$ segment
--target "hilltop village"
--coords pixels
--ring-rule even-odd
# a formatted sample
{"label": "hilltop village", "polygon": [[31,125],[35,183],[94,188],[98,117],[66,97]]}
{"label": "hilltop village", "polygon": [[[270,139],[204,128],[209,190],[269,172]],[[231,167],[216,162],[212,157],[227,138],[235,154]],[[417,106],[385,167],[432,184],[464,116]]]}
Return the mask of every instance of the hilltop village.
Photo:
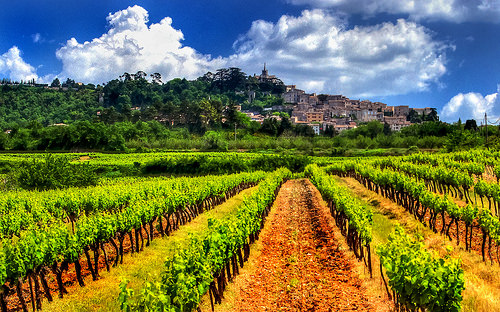
{"label": "hilltop village", "polygon": [[[110,123],[122,121],[143,121],[154,120],[170,127],[177,126],[186,127],[195,132],[203,132],[210,128],[216,129],[221,126],[231,124],[235,115],[230,110],[235,109],[247,115],[251,120],[263,125],[266,118],[281,121],[282,117],[288,117],[291,123],[297,126],[310,126],[315,134],[327,133],[339,133],[345,130],[356,128],[360,123],[374,121],[383,122],[386,128],[396,132],[414,123],[439,120],[435,108],[411,108],[407,105],[390,106],[384,103],[365,100],[354,100],[342,95],[306,93],[295,85],[285,85],[276,75],[270,75],[265,65],[260,75],[248,76],[238,68],[219,69],[214,73],[209,72],[203,76],[191,81],[178,78],[162,83],[160,73],[150,74],[150,80],[145,72],[140,71],[135,74],[124,73],[122,76],[103,85],[83,84],[69,78],[62,84],[57,77],[50,84],[37,84],[35,80],[17,83],[3,78],[0,82],[0,106],[5,110],[0,116],[0,125],[8,130],[23,121],[37,120],[46,125],[65,125],[77,120],[92,120]],[[47,102],[52,104],[52,113],[47,113]],[[300,130],[308,127],[296,127]]]}
{"label": "hilltop village", "polygon": [[[333,127],[338,133],[344,130],[356,128],[358,123],[367,122],[375,120],[389,125],[392,131],[398,131],[407,126],[411,125],[417,115],[421,117],[428,116],[437,119],[436,109],[428,107],[422,108],[412,108],[407,105],[390,106],[384,103],[378,102],[372,102],[368,100],[353,100],[341,95],[331,95],[325,94],[307,93],[303,90],[297,88],[296,85],[286,85],[282,97],[286,106],[291,106],[291,121],[295,124],[303,124],[311,126],[316,134],[328,126]],[[260,81],[268,81],[274,83],[279,80],[275,75],[269,75],[265,65],[261,75],[254,75],[254,77]],[[264,116],[255,114],[250,112],[245,113],[253,120],[262,121]],[[273,107],[271,111],[283,111],[284,107]]]}

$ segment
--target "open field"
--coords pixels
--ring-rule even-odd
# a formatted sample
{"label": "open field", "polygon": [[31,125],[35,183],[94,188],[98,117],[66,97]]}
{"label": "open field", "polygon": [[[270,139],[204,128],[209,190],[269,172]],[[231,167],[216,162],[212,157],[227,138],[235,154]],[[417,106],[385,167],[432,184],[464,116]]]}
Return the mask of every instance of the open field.
{"label": "open field", "polygon": [[[3,155],[2,162],[12,165],[3,176],[7,191],[0,196],[0,277],[3,284],[0,300],[2,311],[38,310],[51,311],[137,311],[161,309],[236,311],[345,311],[389,311],[395,307],[434,310],[440,305],[463,311],[500,311],[500,231],[498,183],[500,153],[485,151],[472,151],[450,154],[417,154],[403,157],[333,158],[227,153],[125,155],[69,155],[70,167],[88,163],[92,170],[102,170],[97,185],[53,190],[20,190],[21,185],[8,187],[25,164],[18,155]],[[40,168],[51,159],[38,155],[33,162]],[[122,168],[116,178],[103,168]],[[417,297],[407,293],[408,289],[424,295]]]}

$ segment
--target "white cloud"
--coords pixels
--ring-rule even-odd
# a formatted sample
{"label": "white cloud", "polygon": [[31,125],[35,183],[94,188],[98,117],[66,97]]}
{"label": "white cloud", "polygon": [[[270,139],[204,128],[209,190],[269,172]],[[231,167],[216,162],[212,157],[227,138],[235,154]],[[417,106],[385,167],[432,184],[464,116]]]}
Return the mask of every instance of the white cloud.
{"label": "white cloud", "polygon": [[485,113],[487,113],[490,120],[496,119],[500,117],[500,98],[499,94],[500,90],[500,85],[498,85],[496,93],[491,94],[484,96],[481,94],[472,92],[464,94],[460,93],[456,95],[444,106],[440,115],[442,120],[451,122],[456,121],[460,118],[463,120],[472,119],[480,120],[484,118]]}
{"label": "white cloud", "polygon": [[34,33],[36,34],[32,34],[31,36],[34,43],[39,43],[44,41],[40,33]]}
{"label": "white cloud", "polygon": [[5,53],[0,56],[0,74],[7,76],[14,81],[28,81],[33,79],[37,80],[38,78],[35,68],[29,64],[25,62],[21,56],[21,52],[17,46],[14,46]]}
{"label": "white cloud", "polygon": [[166,17],[158,23],[154,23],[148,26],[148,12],[143,8],[137,5],[108,15],[109,31],[98,38],[80,43],[74,37],[67,41],[65,45],[56,51],[56,56],[63,62],[63,70],[59,77],[70,77],[78,81],[101,83],[114,79],[125,72],[134,73],[140,70],[150,73],[159,72],[165,80],[177,77],[195,78],[213,69],[224,65],[224,60],[220,58],[213,59],[210,55],[202,55],[192,48],[187,46],[183,46],[181,42],[184,38],[182,32],[172,27],[172,18]]}
{"label": "white cloud", "polygon": [[247,73],[253,73],[262,63],[266,62],[271,73],[283,78],[285,83],[292,83],[309,91],[321,92],[340,93],[350,96],[366,96],[404,94],[409,92],[427,90],[430,85],[437,82],[446,71],[445,51],[449,46],[433,40],[431,33],[423,26],[401,19],[394,24],[386,23],[373,26],[348,28],[344,20],[323,10],[316,9],[311,11],[307,10],[297,17],[282,16],[276,24],[260,20],[253,22],[251,29],[234,44],[237,52],[228,59],[229,65],[242,67]]}
{"label": "white cloud", "polygon": [[413,19],[445,20],[458,23],[470,21],[491,22],[496,23],[500,22],[500,2],[497,0],[382,0],[287,0],[291,3],[298,5],[308,5],[319,8],[335,8],[350,13],[361,13],[366,15],[370,15],[378,13],[403,14],[408,15]]}
{"label": "white cloud", "polygon": [[446,71],[445,51],[449,46],[433,40],[431,33],[423,26],[401,19],[395,22],[349,29],[346,20],[340,15],[336,15],[323,10],[307,10],[297,17],[283,15],[276,23],[259,20],[253,22],[249,31],[234,43],[235,54],[225,58],[201,54],[189,46],[182,46],[183,33],[172,27],[172,19],[167,17],[159,22],[148,25],[148,12],[139,5],[108,15],[109,30],[98,38],[80,43],[73,37],[55,53],[63,64],[63,70],[58,76],[63,79],[67,77],[84,82],[102,83],[116,78],[125,72],[134,73],[140,70],[150,73],[161,72],[164,81],[177,77],[195,78],[218,68],[233,66],[239,67],[249,74],[259,72],[263,63],[267,61],[271,74],[277,74],[285,83],[293,83],[310,92],[340,93],[358,97],[391,95],[427,90],[431,84],[439,83],[439,79]]}

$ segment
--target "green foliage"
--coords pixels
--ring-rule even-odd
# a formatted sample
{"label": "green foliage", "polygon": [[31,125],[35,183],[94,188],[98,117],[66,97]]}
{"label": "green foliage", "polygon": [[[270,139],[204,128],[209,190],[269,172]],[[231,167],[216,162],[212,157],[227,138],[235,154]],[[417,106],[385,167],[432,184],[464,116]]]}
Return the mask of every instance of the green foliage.
{"label": "green foliage", "polygon": [[147,174],[156,173],[191,174],[224,174],[240,172],[263,170],[264,171],[273,171],[280,167],[284,167],[294,172],[301,172],[312,160],[306,156],[284,155],[261,155],[252,157],[248,157],[243,154],[235,154],[222,153],[214,155],[183,155],[172,157],[163,158],[146,163],[143,168],[143,173]]}
{"label": "green foliage", "polygon": [[306,167],[305,171],[305,175],[309,177],[312,183],[318,188],[324,199],[332,202],[336,210],[346,216],[349,224],[349,231],[354,230],[359,239],[366,245],[370,243],[372,239],[373,212],[365,205],[361,203],[356,199],[349,195],[350,193],[345,188],[340,186],[335,182],[334,178],[326,173],[324,169],[320,168],[315,164],[313,164]]}
{"label": "green foliage", "polygon": [[428,252],[422,242],[414,240],[406,234],[403,228],[397,226],[395,230],[390,236],[387,244],[379,246],[377,250],[381,263],[386,270],[390,286],[396,293],[398,297],[397,301],[401,306],[410,311],[458,312],[461,308],[462,294],[464,288],[464,281],[463,270],[459,259],[450,259],[447,255],[446,259],[436,258]]}
{"label": "green foliage", "polygon": [[51,86],[52,87],[59,88],[61,85],[60,81],[57,77],[52,81]]}
{"label": "green foliage", "polygon": [[[0,269],[0,284],[5,276],[7,280],[14,281],[20,278],[26,278],[27,273],[37,268],[67,261],[71,263],[77,261],[85,249],[108,241],[112,237],[140,229],[158,219],[186,209],[191,206],[197,206],[205,201],[227,196],[228,192],[244,183],[254,183],[263,179],[266,175],[263,171],[225,176],[211,176],[192,178],[173,178],[125,179],[121,181],[106,182],[97,187],[77,188],[39,192],[30,191],[10,192],[0,198]],[[69,218],[71,226],[67,223]]]}
{"label": "green foliage", "polygon": [[44,158],[40,160],[34,159],[23,161],[13,174],[18,186],[25,189],[35,189],[39,190],[56,189],[60,189],[70,187],[78,187],[96,185],[98,181],[97,176],[91,167],[85,164],[77,165],[70,164],[70,159],[65,156],[58,156],[51,154],[47,154]]}
{"label": "green foliage", "polygon": [[[147,74],[141,71],[134,74],[126,73],[102,86],[80,86],[69,78],[62,84],[56,77],[53,88],[49,88],[21,85],[0,85],[0,130],[11,130],[10,135],[0,134],[0,150],[61,150],[84,149],[116,151],[127,151],[128,145],[143,151],[152,148],[165,148],[176,149],[182,142],[169,139],[180,139],[171,133],[179,129],[187,129],[188,134],[184,139],[200,138],[207,131],[233,131],[236,125],[238,139],[248,134],[253,135],[277,137],[315,137],[313,130],[307,125],[292,125],[288,117],[293,107],[284,104],[281,94],[284,87],[282,82],[259,82],[255,77],[247,76],[238,68],[223,68],[192,81],[177,78],[162,84],[160,73],[151,74],[151,83],[147,79]],[[465,132],[462,124],[450,125],[439,121],[435,110],[425,117],[411,110],[409,119],[422,123],[403,128],[400,132],[391,133],[389,125],[374,121],[359,125],[354,129],[343,131],[339,136],[330,126],[324,129],[323,135],[335,139],[328,148],[352,148],[365,149],[388,148],[408,148],[412,146],[435,149],[445,147],[449,151],[480,146],[495,148],[500,146],[498,127],[488,126],[488,143],[483,137],[483,131],[476,131],[472,119],[466,123]],[[279,107],[282,122],[271,118],[265,119],[262,126],[237,110],[240,104],[245,109],[265,114],[264,108]],[[211,133],[207,140],[201,139],[195,143],[184,141],[185,149],[194,148],[204,150],[226,150],[226,144]],[[268,144],[274,150],[278,145],[281,150],[290,149],[290,144],[286,146],[275,143]],[[314,154],[312,145],[308,142],[302,145],[307,153]],[[251,147],[256,142],[247,142]]]}
{"label": "green foliage", "polygon": [[258,189],[249,196],[245,198],[235,213],[222,219],[209,219],[209,229],[199,237],[191,236],[189,245],[184,249],[177,249],[174,255],[168,258],[165,262],[161,282],[155,283],[148,283],[136,297],[132,292],[124,286],[126,281],[121,283],[120,288],[121,292],[119,298],[122,309],[126,311],[174,311],[185,312],[194,311],[198,306],[202,297],[208,290],[211,283],[238,250],[249,244],[249,236],[260,231],[262,224],[263,211],[271,206],[277,193],[276,191],[283,181],[291,176],[290,171],[282,168],[268,174],[264,180],[259,183]]}
{"label": "green foliage", "polygon": [[207,131],[203,137],[203,140],[207,143],[208,147],[208,149],[212,150],[227,151],[228,147],[228,144],[226,140],[222,137],[221,133],[214,131]]}
{"label": "green foliage", "polygon": [[26,124],[32,120],[37,120],[46,126],[52,124],[65,122],[70,123],[77,120],[93,120],[100,106],[96,90],[85,89],[81,90],[69,90],[65,91],[40,88],[37,87],[0,85],[0,129],[16,129],[21,125]]}
{"label": "green foliage", "polygon": [[9,139],[7,134],[3,132],[0,132],[0,150],[6,150],[8,142]]}
{"label": "green foliage", "polygon": [[425,123],[411,125],[402,129],[401,130],[401,134],[406,137],[410,136],[422,138],[423,137],[432,136],[441,137],[445,136],[453,130],[453,126],[450,125],[443,122],[435,121],[431,121],[429,122],[423,122]]}
{"label": "green foliage", "polygon": [[484,139],[473,132],[466,130],[455,130],[447,136],[447,139],[445,145],[447,151],[450,152],[460,150],[469,149],[480,146],[480,145],[484,144]]}
{"label": "green foliage", "polygon": [[384,131],[384,125],[378,121],[370,121],[370,122],[358,126],[357,128],[346,131],[344,135],[352,139],[360,137],[360,136],[373,139]]}

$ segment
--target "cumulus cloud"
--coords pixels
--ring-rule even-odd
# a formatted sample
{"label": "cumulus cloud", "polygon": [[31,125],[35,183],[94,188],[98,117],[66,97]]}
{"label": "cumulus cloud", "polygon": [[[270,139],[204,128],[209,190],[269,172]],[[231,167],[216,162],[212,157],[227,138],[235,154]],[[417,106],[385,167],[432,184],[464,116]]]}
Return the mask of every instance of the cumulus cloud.
{"label": "cumulus cloud", "polygon": [[496,0],[382,0],[289,0],[289,2],[298,5],[309,5],[313,7],[326,8],[336,8],[348,13],[359,13],[367,15],[372,15],[378,13],[401,14],[408,15],[414,19],[444,20],[458,23],[471,21],[490,22],[496,23],[500,22],[500,2]]}
{"label": "cumulus cloud", "polygon": [[270,71],[284,79],[285,83],[293,83],[309,91],[321,92],[340,93],[350,96],[366,96],[404,94],[409,92],[427,90],[431,84],[436,83],[446,71],[446,61],[445,52],[450,47],[441,42],[434,41],[431,34],[426,28],[415,23],[401,19],[394,23],[385,23],[373,26],[359,26],[349,29],[345,20],[324,10],[305,10],[299,17],[283,16],[275,23],[260,20],[253,23],[249,31],[234,44],[237,53],[229,57],[228,64],[241,67],[247,71],[255,69],[257,64],[267,63]]}
{"label": "cumulus cloud", "polygon": [[150,73],[159,72],[165,80],[180,77],[192,79],[219,68],[232,66],[239,67],[249,74],[258,72],[265,61],[269,65],[270,73],[278,75],[285,83],[293,83],[310,92],[342,93],[351,96],[381,96],[427,90],[431,84],[439,82],[439,78],[446,72],[446,61],[445,52],[450,47],[441,42],[434,41],[429,30],[415,23],[401,19],[394,23],[385,23],[373,26],[356,27],[349,29],[347,21],[341,16],[321,9],[303,11],[300,16],[282,16],[276,23],[259,20],[253,22],[249,30],[234,43],[235,54],[225,57],[213,57],[201,54],[191,47],[182,45],[183,33],[173,27],[171,18],[167,17],[156,23],[148,24],[148,12],[138,5],[108,15],[109,30],[98,38],[81,43],[72,37],[55,54],[63,62],[63,70],[58,76],[84,82],[102,83],[116,78],[125,72],[134,73],[140,70]]}
{"label": "cumulus cloud", "polygon": [[490,119],[496,119],[500,117],[500,84],[497,87],[497,92],[484,96],[481,94],[472,92],[464,94],[460,93],[456,95],[444,106],[440,115],[442,120],[449,121],[449,122],[456,121],[460,118],[463,120],[472,119],[481,120],[487,112]]}
{"label": "cumulus cloud", "polygon": [[29,64],[24,61],[21,55],[21,52],[17,46],[14,46],[5,53],[0,56],[0,74],[8,77],[14,81],[28,81],[33,79],[37,80],[38,78],[35,68]]}
{"label": "cumulus cloud", "polygon": [[107,19],[109,26],[109,31],[98,38],[80,43],[74,37],[67,41],[65,45],[56,51],[56,56],[63,62],[63,72],[58,76],[71,78],[80,81],[99,83],[106,82],[117,77],[125,72],[134,73],[140,70],[150,73],[159,72],[165,80],[177,77],[195,78],[213,69],[224,65],[224,60],[220,58],[213,58],[209,55],[202,55],[192,48],[184,45],[180,42],[184,39],[183,32],[172,27],[172,18],[166,17],[158,23],[153,23],[148,26],[148,12],[143,8],[137,5],[109,15]]}

